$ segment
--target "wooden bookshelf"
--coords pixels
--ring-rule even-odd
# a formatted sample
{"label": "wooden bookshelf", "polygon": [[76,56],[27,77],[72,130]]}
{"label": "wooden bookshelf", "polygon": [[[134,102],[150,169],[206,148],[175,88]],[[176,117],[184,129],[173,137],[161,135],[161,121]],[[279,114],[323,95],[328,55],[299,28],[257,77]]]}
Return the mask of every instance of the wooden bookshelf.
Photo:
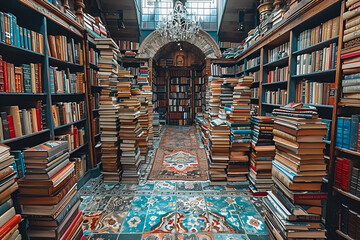
{"label": "wooden bookshelf", "polygon": [[350,240],[354,240],[354,239],[343,233],[339,230],[336,230],[336,234],[344,238],[345,239]]}
{"label": "wooden bookshelf", "polygon": [[333,189],[335,191],[341,194],[342,195],[352,199],[358,202],[360,202],[360,198],[354,195],[339,188],[334,186]]}

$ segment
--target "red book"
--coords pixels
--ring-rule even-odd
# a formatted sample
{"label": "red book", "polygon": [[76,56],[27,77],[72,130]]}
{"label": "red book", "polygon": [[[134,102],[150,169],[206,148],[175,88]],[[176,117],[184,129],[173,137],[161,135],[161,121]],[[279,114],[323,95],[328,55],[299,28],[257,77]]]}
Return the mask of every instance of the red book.
{"label": "red book", "polygon": [[12,229],[18,224],[19,224],[21,220],[21,215],[19,214],[17,214],[13,217],[6,223],[0,228],[0,239],[4,239],[2,238]]}
{"label": "red book", "polygon": [[328,194],[324,192],[319,192],[321,193],[294,193],[293,195],[294,201],[299,200],[327,200]]}
{"label": "red book", "polygon": [[82,217],[82,213],[80,210],[79,212],[73,220],[70,225],[65,232],[61,237],[60,240],[62,240],[67,239],[67,238],[73,229],[75,226],[76,228],[76,223],[77,223],[80,217]]}
{"label": "red book", "polygon": [[[360,152],[360,136],[359,132],[360,134],[360,130],[359,128],[358,135],[358,141],[357,148],[357,152]],[[360,128],[360,124],[359,122],[359,126]]]}
{"label": "red book", "polygon": [[351,173],[353,165],[353,161],[352,161],[348,159],[344,158],[343,161],[342,183],[341,186],[342,186],[342,190],[347,191],[349,191],[350,185]]}
{"label": "red book", "polygon": [[360,55],[360,50],[352,52],[345,54],[341,55],[341,59],[343,60],[344,59],[355,57]]}
{"label": "red book", "polygon": [[80,240],[85,240],[86,239],[84,235],[83,235]]}
{"label": "red book", "polygon": [[37,108],[36,111],[36,119],[37,121],[38,131],[42,130],[41,125],[41,114],[40,109]]}
{"label": "red book", "polygon": [[15,133],[13,119],[12,115],[9,115],[7,116],[9,128],[10,138],[15,138]]}
{"label": "red book", "polygon": [[3,61],[3,67],[4,83],[4,92],[8,92],[8,83],[7,70],[6,65],[7,65],[5,61]]}
{"label": "red book", "polygon": [[330,83],[329,99],[329,105],[334,105],[335,97],[335,92],[336,90],[335,83]]}
{"label": "red book", "polygon": [[78,146],[78,130],[76,126],[74,126],[73,131],[73,140],[74,138],[73,146],[75,150]]}
{"label": "red book", "polygon": [[257,171],[257,170],[251,163],[250,165],[251,169],[253,169],[256,173]]}
{"label": "red book", "polygon": [[5,91],[4,80],[3,65],[2,57],[0,54],[0,92],[4,92]]}
{"label": "red book", "polygon": [[337,187],[341,188],[342,178],[342,165],[343,159],[339,157],[336,158],[335,171],[335,179],[334,183]]}

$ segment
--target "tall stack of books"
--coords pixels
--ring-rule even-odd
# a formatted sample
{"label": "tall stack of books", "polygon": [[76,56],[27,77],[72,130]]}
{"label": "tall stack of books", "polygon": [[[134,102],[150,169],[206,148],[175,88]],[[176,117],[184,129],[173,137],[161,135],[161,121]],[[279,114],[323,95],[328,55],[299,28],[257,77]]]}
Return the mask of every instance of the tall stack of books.
{"label": "tall stack of books", "polygon": [[218,116],[220,108],[220,103],[221,89],[221,85],[223,81],[223,79],[216,77],[211,77],[213,76],[209,77],[210,87],[210,92],[209,107],[210,115],[214,117],[215,118]]}
{"label": "tall stack of books", "polygon": [[19,194],[18,201],[21,206],[22,212],[22,216],[27,218],[29,222],[28,235],[31,239],[79,239],[83,236],[82,227],[82,213],[79,208],[81,200],[80,196],[77,192],[77,183],[78,179],[75,175],[74,163],[69,161],[68,145],[66,141],[48,141],[24,151],[24,158],[26,169],[25,177],[19,180]]}
{"label": "tall stack of books", "polygon": [[250,102],[251,92],[250,87],[253,80],[253,76],[241,77],[243,78],[236,79],[234,88],[232,105],[231,106],[231,113],[227,116],[231,132],[230,139],[231,143],[230,154],[230,159],[229,164],[227,170],[227,178],[228,182],[241,182],[247,185],[248,164],[249,160],[248,158],[250,147],[251,128],[250,123],[251,114],[250,113]]}
{"label": "tall stack of books", "polygon": [[153,134],[154,138],[158,139],[160,135],[160,130],[161,128],[159,116],[159,113],[155,112],[153,114],[152,124],[153,128]]}
{"label": "tall stack of books", "polygon": [[210,151],[210,159],[209,157],[210,165],[210,175],[211,185],[226,185],[227,176],[226,171],[228,165],[229,157],[230,142],[229,140],[230,130],[227,122],[219,118],[217,118],[210,122],[209,146],[208,147]]}
{"label": "tall stack of books", "polygon": [[138,122],[138,118],[140,114],[140,110],[141,104],[137,99],[120,99],[119,103],[120,135],[121,140],[120,147],[121,153],[120,160],[124,170],[122,181],[124,183],[138,183],[138,171],[141,161],[140,155],[139,140],[143,133],[143,130]]}
{"label": "tall stack of books", "polygon": [[265,220],[269,230],[268,232],[286,239],[293,238],[311,238],[324,239],[326,231],[321,222],[321,212],[322,200],[327,199],[327,193],[321,192],[322,182],[323,177],[326,176],[326,165],[324,162],[324,155],[323,151],[325,147],[323,139],[326,134],[326,124],[322,123],[318,115],[316,109],[303,108],[301,103],[293,103],[272,111],[275,117],[274,126],[274,140],[276,144],[276,151],[275,158],[272,169],[272,178],[274,182],[274,186],[272,190],[264,200],[265,206],[267,211]]}
{"label": "tall stack of books", "polygon": [[148,79],[149,75],[148,66],[141,66],[140,68],[139,75],[137,77],[137,84],[142,85],[140,86],[145,85],[149,85],[149,83]]}
{"label": "tall stack of books", "polygon": [[14,156],[10,156],[10,149],[7,145],[0,144],[0,162],[1,166],[0,173],[0,188],[1,186],[0,193],[0,239],[21,239],[18,229],[21,218],[20,214],[16,214],[11,196],[12,193],[18,189],[18,185],[16,181],[17,174],[13,167],[14,163]]}
{"label": "tall stack of books", "polygon": [[101,137],[102,151],[101,160],[103,164],[103,174],[105,182],[118,182],[121,180],[122,168],[120,163],[118,154],[119,150],[119,122],[118,117],[117,92],[116,88],[118,83],[117,74],[118,72],[116,55],[118,52],[118,48],[112,39],[108,39],[96,39],[97,48],[100,49],[100,53],[101,57],[99,61],[99,82],[102,87],[99,104],[99,110],[100,120],[99,120],[101,131]]}
{"label": "tall stack of books", "polygon": [[148,109],[147,114],[148,121],[147,132],[148,139],[147,142],[147,147],[150,148],[152,147],[153,141],[153,135],[154,137],[153,130],[153,122],[152,124],[153,117],[153,113],[152,96],[153,98],[152,92],[152,88],[149,84],[149,86],[142,86],[142,91],[143,89],[142,95],[146,97],[145,98],[148,104],[147,109]]}
{"label": "tall stack of books", "polygon": [[346,48],[354,46],[359,44],[360,43],[359,32],[358,26],[360,22],[360,15],[358,9],[359,6],[358,1],[353,0],[350,0],[346,1],[346,9],[343,15],[343,19],[345,23],[343,36],[344,48]]}
{"label": "tall stack of books", "polygon": [[274,121],[272,117],[261,116],[251,117],[252,130],[251,139],[251,149],[249,175],[249,180],[251,183],[249,187],[253,195],[260,194],[271,189],[272,183],[272,161],[274,160],[275,152],[275,145],[273,141],[273,131]]}

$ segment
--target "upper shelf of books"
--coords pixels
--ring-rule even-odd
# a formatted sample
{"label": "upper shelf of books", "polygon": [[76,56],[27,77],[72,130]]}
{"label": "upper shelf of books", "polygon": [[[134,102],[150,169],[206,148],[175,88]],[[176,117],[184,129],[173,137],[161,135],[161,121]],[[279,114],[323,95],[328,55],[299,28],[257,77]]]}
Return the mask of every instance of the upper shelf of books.
{"label": "upper shelf of books", "polygon": [[[237,47],[242,52],[231,59],[219,59],[218,62],[237,63],[242,61],[245,59],[251,59],[255,52],[264,47],[269,46],[276,46],[288,42],[291,36],[291,32],[298,42],[299,38],[299,34],[305,30],[314,28],[324,23],[329,20],[339,16],[340,0],[310,0],[308,1],[303,1],[299,2],[294,6],[290,6],[289,10],[282,14],[282,20],[278,21],[269,28],[271,24],[264,27],[258,26],[257,28],[250,31],[242,46]],[[302,49],[298,54],[320,48],[333,42],[336,42],[338,36],[330,34],[328,39],[316,43],[316,47],[308,46],[309,49]]]}

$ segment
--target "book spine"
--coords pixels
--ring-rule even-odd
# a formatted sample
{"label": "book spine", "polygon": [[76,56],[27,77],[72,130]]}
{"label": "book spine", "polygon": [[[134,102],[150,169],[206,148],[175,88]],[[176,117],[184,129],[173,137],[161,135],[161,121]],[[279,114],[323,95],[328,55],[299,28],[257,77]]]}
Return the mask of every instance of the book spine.
{"label": "book spine", "polygon": [[355,151],[357,151],[357,144],[358,134],[359,118],[360,116],[358,115],[352,115],[351,124],[350,142],[350,150]]}
{"label": "book spine", "polygon": [[343,133],[343,148],[348,149],[350,149],[350,141],[351,125],[351,118],[344,118]]}
{"label": "book spine", "polygon": [[337,122],[336,139],[336,146],[342,148],[343,146],[343,132],[344,122],[344,118],[342,117],[338,117]]}

